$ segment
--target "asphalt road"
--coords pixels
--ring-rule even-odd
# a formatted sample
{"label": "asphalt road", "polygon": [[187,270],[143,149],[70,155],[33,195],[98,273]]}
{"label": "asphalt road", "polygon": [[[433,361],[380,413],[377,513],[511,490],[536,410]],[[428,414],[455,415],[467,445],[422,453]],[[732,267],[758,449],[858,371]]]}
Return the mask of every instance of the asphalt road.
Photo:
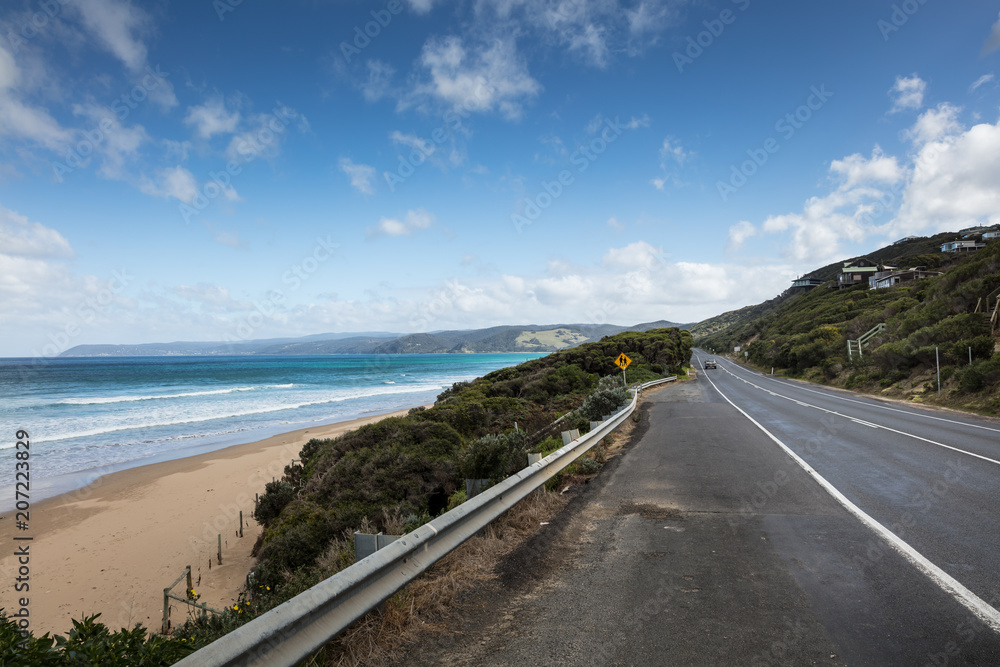
{"label": "asphalt road", "polygon": [[[725,360],[718,369],[699,372],[699,379],[650,392],[641,401],[645,418],[626,452],[580,493],[567,511],[512,557],[496,583],[465,600],[464,618],[445,633],[414,646],[404,664],[510,665],[515,664],[614,665],[1000,665],[1000,635],[990,628],[1000,590],[996,564],[997,462],[1000,458],[998,425],[896,406],[762,376]],[[879,532],[875,522],[894,533],[895,547]],[[807,471],[777,440],[803,460]]]}

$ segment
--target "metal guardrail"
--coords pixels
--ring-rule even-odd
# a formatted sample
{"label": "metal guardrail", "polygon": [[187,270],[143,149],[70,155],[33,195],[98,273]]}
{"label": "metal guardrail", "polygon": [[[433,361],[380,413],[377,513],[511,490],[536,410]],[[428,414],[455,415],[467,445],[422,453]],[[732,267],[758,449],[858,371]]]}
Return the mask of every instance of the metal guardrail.
{"label": "metal guardrail", "polygon": [[629,417],[635,409],[642,389],[676,380],[676,375],[638,386],[629,405],[591,431],[456,508],[436,518],[382,549],[233,631],[175,664],[179,667],[212,667],[249,666],[292,667],[316,651],[352,623],[377,606],[586,452]]}

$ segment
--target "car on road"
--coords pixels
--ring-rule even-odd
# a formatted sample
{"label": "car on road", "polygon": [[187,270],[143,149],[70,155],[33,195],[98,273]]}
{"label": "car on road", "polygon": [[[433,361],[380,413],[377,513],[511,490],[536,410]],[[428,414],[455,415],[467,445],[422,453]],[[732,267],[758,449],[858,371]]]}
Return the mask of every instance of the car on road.
{"label": "car on road", "polygon": [[715,360],[713,359],[709,359],[705,361],[704,366],[705,369],[716,369],[717,365]]}

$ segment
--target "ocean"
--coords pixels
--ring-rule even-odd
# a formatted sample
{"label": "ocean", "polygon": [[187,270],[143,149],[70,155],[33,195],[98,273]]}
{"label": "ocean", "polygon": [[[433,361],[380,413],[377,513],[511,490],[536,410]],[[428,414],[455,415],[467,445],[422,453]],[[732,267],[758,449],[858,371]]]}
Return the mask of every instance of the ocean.
{"label": "ocean", "polygon": [[[315,425],[375,415],[431,403],[445,388],[542,355],[512,354],[160,357],[128,357],[29,359],[0,359],[0,459],[9,458],[9,477],[13,481],[16,432],[22,429],[30,434],[31,500],[35,501],[84,486],[104,474],[149,463],[191,456]],[[14,482],[0,486],[0,512],[14,509]]]}

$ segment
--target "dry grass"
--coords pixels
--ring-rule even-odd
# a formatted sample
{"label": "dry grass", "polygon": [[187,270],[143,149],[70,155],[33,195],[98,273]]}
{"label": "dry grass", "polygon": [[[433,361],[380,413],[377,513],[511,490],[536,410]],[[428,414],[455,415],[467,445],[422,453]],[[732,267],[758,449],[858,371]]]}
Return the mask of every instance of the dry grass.
{"label": "dry grass", "polygon": [[337,638],[307,664],[319,666],[377,666],[394,664],[406,646],[424,632],[445,632],[456,606],[456,600],[462,593],[473,590],[480,583],[494,578],[497,564],[539,529],[541,523],[550,518],[568,502],[557,494],[540,491],[530,495],[501,517],[436,564],[427,572],[388,600],[382,612],[369,613]]}
{"label": "dry grass", "polygon": [[[306,665],[333,667],[382,666],[396,664],[406,648],[426,633],[449,633],[449,623],[454,620],[459,596],[496,577],[497,567],[501,560],[516,549],[539,530],[542,523],[549,520],[568,503],[568,497],[558,492],[540,491],[533,493],[387,601],[382,612],[369,613],[330,643]],[[622,451],[637,423],[631,418],[624,422],[605,443],[594,448],[591,455],[601,464]],[[587,481],[597,475],[571,475],[560,484],[560,489]],[[334,563],[337,557],[336,552],[323,556]]]}

